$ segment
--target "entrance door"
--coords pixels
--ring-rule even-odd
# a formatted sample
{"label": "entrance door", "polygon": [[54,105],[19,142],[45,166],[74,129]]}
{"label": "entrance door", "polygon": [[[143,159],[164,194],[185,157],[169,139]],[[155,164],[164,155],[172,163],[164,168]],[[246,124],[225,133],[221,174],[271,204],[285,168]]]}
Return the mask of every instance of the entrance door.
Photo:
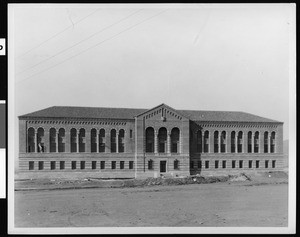
{"label": "entrance door", "polygon": [[166,161],[160,161],[160,172],[162,173],[166,172]]}

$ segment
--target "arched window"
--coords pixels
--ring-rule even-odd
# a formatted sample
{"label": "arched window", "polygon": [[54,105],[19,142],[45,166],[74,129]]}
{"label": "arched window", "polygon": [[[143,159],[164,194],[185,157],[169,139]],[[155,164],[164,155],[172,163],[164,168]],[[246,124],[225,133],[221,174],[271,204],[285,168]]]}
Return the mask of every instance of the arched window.
{"label": "arched window", "polygon": [[243,149],[243,133],[244,132],[240,131],[238,133],[238,139],[237,137],[238,141],[237,140],[238,143],[238,153],[241,153]]}
{"label": "arched window", "polygon": [[58,152],[65,152],[65,130],[64,128],[60,128],[59,130],[58,137]]}
{"label": "arched window", "polygon": [[146,130],[146,152],[149,153],[153,153],[154,151],[154,129],[152,127],[148,127]]}
{"label": "arched window", "polygon": [[163,127],[159,129],[158,137],[159,143],[159,151],[160,153],[164,153],[168,150],[166,149],[167,147],[167,129]]}
{"label": "arched window", "polygon": [[70,134],[71,140],[70,138],[71,142],[71,152],[77,152],[77,130],[74,128],[72,128]]}
{"label": "arched window", "polygon": [[171,131],[171,152],[174,153],[179,153],[179,142],[180,132],[178,128],[173,128]]}
{"label": "arched window", "polygon": [[222,131],[221,136],[221,153],[225,153],[226,151],[226,132],[224,131]]}
{"label": "arched window", "polygon": [[219,133],[220,132],[216,131],[214,133],[214,153],[218,153],[219,151]]}
{"label": "arched window", "polygon": [[254,135],[254,153],[258,153],[259,151],[259,133],[257,130]]}
{"label": "arched window", "polygon": [[85,142],[86,144],[85,135],[85,129],[81,128],[79,131],[79,152],[85,152]]}
{"label": "arched window", "polygon": [[44,141],[44,129],[42,128],[38,128],[37,133],[37,151],[40,152],[45,152]]}
{"label": "arched window", "polygon": [[268,147],[269,143],[268,142],[268,134],[267,130],[264,134],[264,153],[268,153]]}
{"label": "arched window", "polygon": [[99,152],[105,152],[105,131],[104,129],[100,129],[99,136]]}
{"label": "arched window", "polygon": [[199,130],[197,132],[197,151],[198,153],[202,153],[202,132],[203,131]]}
{"label": "arched window", "polygon": [[250,130],[248,133],[248,153],[252,153],[252,133]]}
{"label": "arched window", "polygon": [[236,144],[235,139],[236,135],[235,131],[232,131],[231,134],[231,153],[235,153],[236,151],[235,150]]}
{"label": "arched window", "polygon": [[275,132],[272,132],[271,135],[271,142],[270,140],[271,144],[271,151],[269,152],[274,153],[275,153]]}
{"label": "arched window", "polygon": [[118,139],[119,145],[118,143],[119,147],[119,153],[124,153],[125,148],[124,143],[125,145],[125,139],[124,141],[125,137],[125,133],[124,129],[120,129],[119,131],[119,135]]}
{"label": "arched window", "polygon": [[50,152],[56,152],[56,130],[55,128],[51,128],[50,131],[49,135],[50,137]]}
{"label": "arched window", "polygon": [[92,130],[91,128],[91,151],[92,153],[97,152],[97,131],[94,127]]}
{"label": "arched window", "polygon": [[27,137],[28,147],[27,151],[30,152],[35,152],[35,132],[34,127],[33,129],[32,127],[28,129],[28,133]]}
{"label": "arched window", "polygon": [[111,131],[111,153],[115,153],[116,151],[116,131],[117,130],[113,129]]}
{"label": "arched window", "polygon": [[204,152],[207,153],[208,153],[209,149],[209,131],[205,131],[204,136]]}

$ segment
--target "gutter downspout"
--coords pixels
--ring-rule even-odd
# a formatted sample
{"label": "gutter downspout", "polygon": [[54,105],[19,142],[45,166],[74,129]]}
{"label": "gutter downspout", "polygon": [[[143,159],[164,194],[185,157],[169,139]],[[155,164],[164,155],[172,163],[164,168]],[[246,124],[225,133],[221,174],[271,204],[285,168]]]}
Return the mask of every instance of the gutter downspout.
{"label": "gutter downspout", "polygon": [[135,117],[135,178],[137,178],[137,117]]}

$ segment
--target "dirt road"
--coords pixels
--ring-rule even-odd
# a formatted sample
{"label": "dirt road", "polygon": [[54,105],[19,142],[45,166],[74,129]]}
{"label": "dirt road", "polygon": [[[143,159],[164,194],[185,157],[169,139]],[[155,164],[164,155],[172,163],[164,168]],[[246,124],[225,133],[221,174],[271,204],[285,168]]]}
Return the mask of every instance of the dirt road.
{"label": "dirt road", "polygon": [[287,226],[288,206],[288,184],[280,184],[253,185],[245,183],[216,183],[212,184],[197,184],[177,186],[157,186],[138,188],[114,188],[40,191],[15,191],[15,227],[116,227],[159,226],[184,227],[197,226],[221,226],[244,227],[250,226],[260,227]]}

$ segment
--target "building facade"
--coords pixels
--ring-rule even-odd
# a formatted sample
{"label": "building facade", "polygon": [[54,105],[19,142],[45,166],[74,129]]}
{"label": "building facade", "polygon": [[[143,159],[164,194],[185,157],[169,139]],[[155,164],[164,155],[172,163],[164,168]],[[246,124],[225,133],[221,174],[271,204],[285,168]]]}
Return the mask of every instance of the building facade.
{"label": "building facade", "polygon": [[202,111],[176,110],[164,104],[162,104],[154,108],[147,109],[103,108],[71,107],[60,107],[56,106],[28,114],[19,116],[19,171],[30,172],[94,172],[100,178],[135,178],[166,176],[178,176],[194,174],[208,175],[227,174],[252,171],[279,170],[283,169],[283,123],[273,120],[242,112]]}

